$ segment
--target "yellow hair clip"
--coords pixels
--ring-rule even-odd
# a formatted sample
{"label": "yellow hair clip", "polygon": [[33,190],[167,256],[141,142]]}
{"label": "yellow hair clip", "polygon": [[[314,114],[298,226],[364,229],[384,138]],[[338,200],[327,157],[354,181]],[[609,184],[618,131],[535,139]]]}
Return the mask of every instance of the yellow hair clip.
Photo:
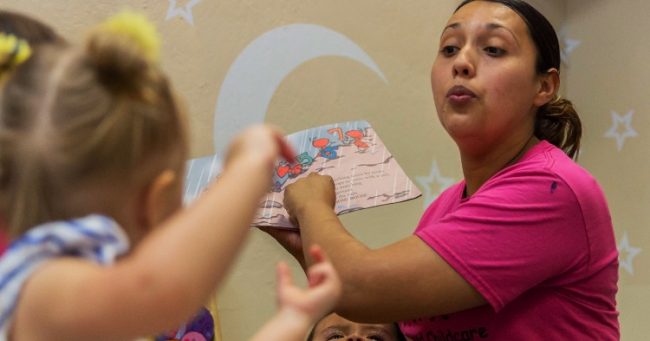
{"label": "yellow hair clip", "polygon": [[112,17],[99,26],[100,30],[128,37],[142,49],[147,59],[151,62],[157,62],[159,57],[160,44],[160,38],[154,25],[143,15],[127,11],[125,11]]}
{"label": "yellow hair clip", "polygon": [[3,33],[0,33],[0,73],[10,69],[14,66],[19,65],[30,57],[32,52],[27,40],[19,39],[16,36]]}

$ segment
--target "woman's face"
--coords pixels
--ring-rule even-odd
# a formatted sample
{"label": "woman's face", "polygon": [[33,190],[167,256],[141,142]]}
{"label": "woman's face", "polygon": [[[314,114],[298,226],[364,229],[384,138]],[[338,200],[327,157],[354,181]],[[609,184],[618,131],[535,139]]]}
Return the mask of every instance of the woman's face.
{"label": "woman's face", "polygon": [[343,318],[335,313],[333,313],[320,320],[315,327],[312,341],[322,341],[337,340],[344,341],[348,340],[361,341],[398,341],[398,333],[396,324],[366,324],[356,323]]}
{"label": "woman's face", "polygon": [[464,6],[451,17],[441,35],[439,51],[432,68],[431,80],[434,99],[439,118],[443,126],[459,145],[475,146],[482,148],[499,141],[503,138],[517,133],[530,135],[534,124],[535,96],[539,89],[540,83],[535,68],[537,52],[524,21],[516,12],[501,4],[485,1],[475,1]]}

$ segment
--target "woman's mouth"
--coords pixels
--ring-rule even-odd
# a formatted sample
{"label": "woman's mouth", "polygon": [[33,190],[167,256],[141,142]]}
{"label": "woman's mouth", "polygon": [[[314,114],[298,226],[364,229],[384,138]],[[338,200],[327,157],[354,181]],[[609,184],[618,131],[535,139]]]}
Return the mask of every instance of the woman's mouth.
{"label": "woman's mouth", "polygon": [[465,87],[460,85],[458,85],[451,88],[447,93],[447,97],[450,102],[455,105],[460,105],[465,104],[477,97],[472,91]]}

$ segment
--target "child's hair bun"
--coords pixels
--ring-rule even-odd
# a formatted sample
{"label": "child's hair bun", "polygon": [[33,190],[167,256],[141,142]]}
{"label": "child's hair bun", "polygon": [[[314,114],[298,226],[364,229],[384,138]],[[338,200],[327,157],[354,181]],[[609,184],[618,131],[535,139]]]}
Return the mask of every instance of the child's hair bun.
{"label": "child's hair bun", "polygon": [[155,26],[142,15],[131,12],[122,12],[99,25],[91,32],[87,40],[86,47],[87,56],[97,71],[101,81],[114,91],[130,91],[139,86],[148,76],[148,72],[151,66],[157,63],[159,55],[160,41]]}

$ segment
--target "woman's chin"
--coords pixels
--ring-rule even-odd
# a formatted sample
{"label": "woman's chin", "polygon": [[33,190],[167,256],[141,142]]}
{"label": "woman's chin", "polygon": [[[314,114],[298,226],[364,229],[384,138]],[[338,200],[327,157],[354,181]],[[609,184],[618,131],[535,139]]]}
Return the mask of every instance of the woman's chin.
{"label": "woman's chin", "polygon": [[480,129],[480,124],[476,123],[476,119],[467,114],[451,114],[441,119],[443,125],[448,133],[454,140],[467,137],[476,136]]}

